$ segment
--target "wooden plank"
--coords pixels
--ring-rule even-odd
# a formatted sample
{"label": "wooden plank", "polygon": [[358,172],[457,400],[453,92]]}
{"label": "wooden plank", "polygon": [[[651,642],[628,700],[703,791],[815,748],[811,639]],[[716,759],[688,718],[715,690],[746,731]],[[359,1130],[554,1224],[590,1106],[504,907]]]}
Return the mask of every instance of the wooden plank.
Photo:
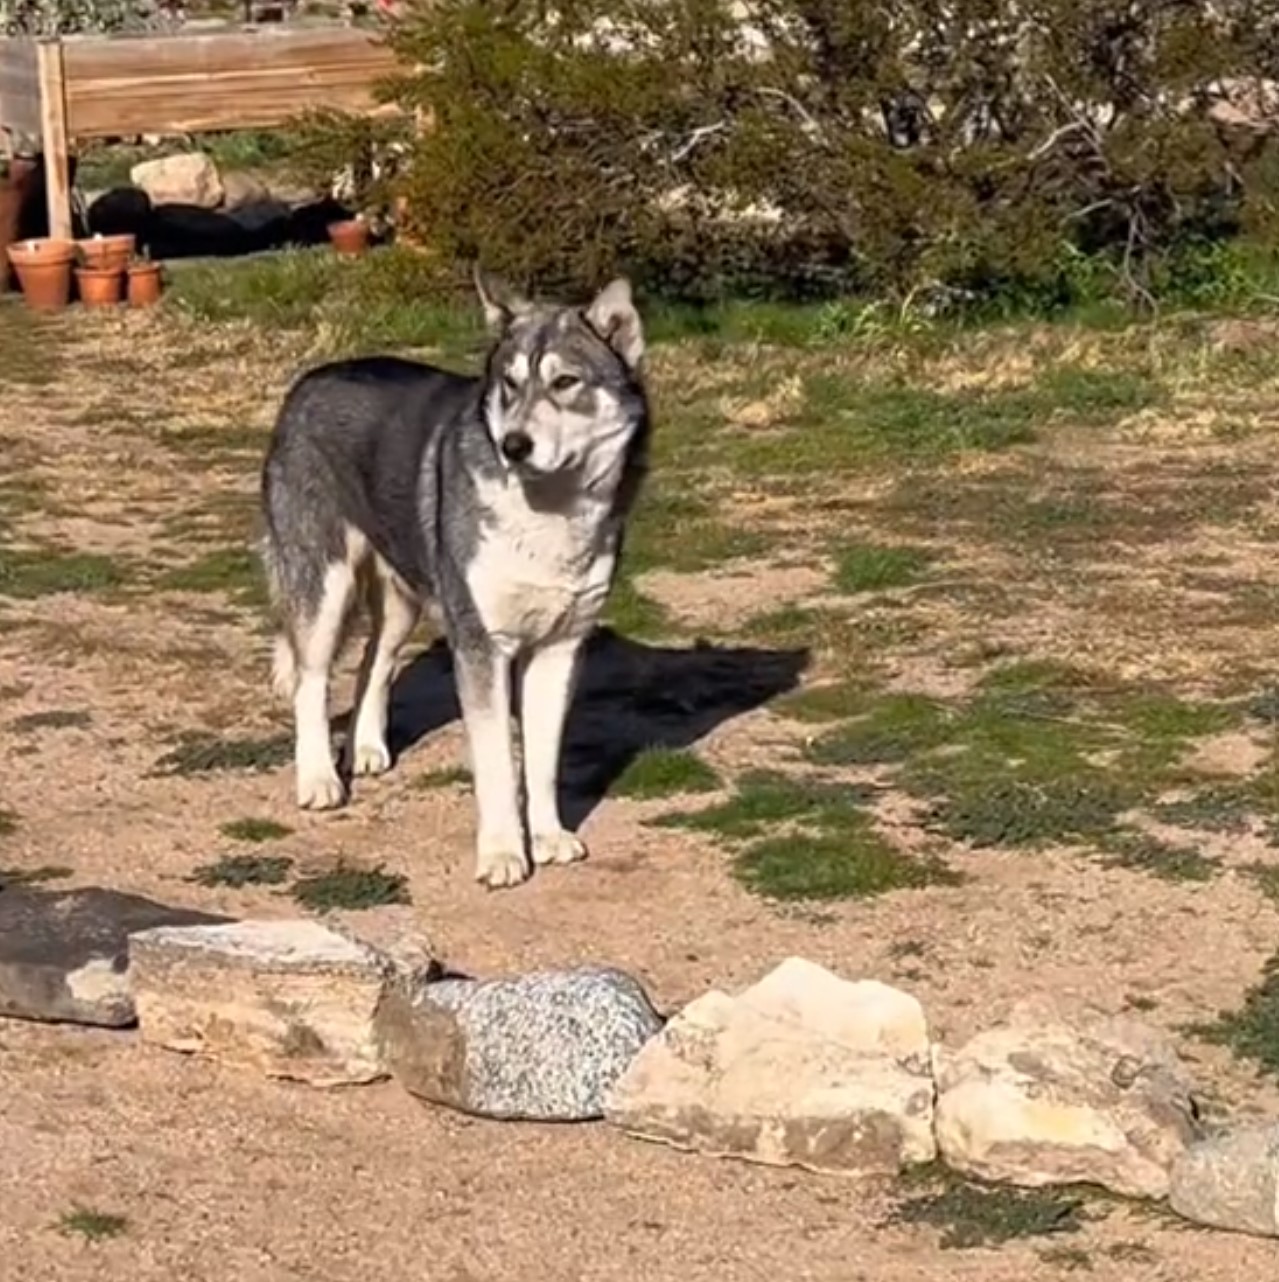
{"label": "wooden plank", "polygon": [[63,47],[59,41],[41,41],[37,47],[37,65],[41,104],[42,140],[50,237],[70,240],[73,233],[63,54]]}
{"label": "wooden plank", "polygon": [[0,39],[0,128],[27,136],[33,140],[38,138],[41,130],[36,45],[32,40]]}
{"label": "wooden plank", "polygon": [[71,136],[81,138],[148,132],[191,132],[276,125],[309,108],[329,107],[358,112],[374,108],[374,83],[398,68],[392,52],[366,33],[351,29],[233,33],[137,39],[80,39],[65,41],[68,126]]}

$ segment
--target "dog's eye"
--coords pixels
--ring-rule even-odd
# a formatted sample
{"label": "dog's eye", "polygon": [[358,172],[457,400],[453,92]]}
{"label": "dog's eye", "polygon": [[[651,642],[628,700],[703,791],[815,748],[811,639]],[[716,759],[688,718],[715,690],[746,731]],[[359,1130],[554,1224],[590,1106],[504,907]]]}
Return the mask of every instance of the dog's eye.
{"label": "dog's eye", "polygon": [[514,396],[518,394],[520,390],[520,384],[511,374],[507,373],[502,376],[502,383],[505,390],[509,395]]}
{"label": "dog's eye", "polygon": [[577,376],[565,373],[558,376],[552,380],[551,385],[552,390],[558,393],[565,393],[570,391],[579,385],[581,381]]}

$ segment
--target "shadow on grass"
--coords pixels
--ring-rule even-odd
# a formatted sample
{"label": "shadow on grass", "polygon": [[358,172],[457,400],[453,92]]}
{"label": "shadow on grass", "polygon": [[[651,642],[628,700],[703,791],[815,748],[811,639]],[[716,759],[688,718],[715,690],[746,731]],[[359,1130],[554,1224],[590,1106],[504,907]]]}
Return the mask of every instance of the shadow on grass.
{"label": "shadow on grass", "polygon": [[[699,643],[689,647],[650,646],[602,629],[588,644],[581,683],[569,718],[561,774],[562,804],[565,823],[575,827],[595,808],[639,755],[650,749],[675,750],[689,748],[727,720],[762,706],[796,687],[810,657],[806,649],[775,650],[759,647],[723,647]],[[391,751],[397,758],[408,748],[459,716],[449,656],[443,642],[437,642],[402,673],[393,691],[389,734]]]}

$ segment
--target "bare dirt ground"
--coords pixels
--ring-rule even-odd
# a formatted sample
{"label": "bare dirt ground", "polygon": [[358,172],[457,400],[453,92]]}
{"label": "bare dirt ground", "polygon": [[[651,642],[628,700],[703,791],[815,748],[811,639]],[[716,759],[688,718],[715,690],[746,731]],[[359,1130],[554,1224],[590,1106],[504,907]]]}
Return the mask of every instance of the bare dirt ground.
{"label": "bare dirt ground", "polygon": [[[278,742],[288,720],[267,691],[268,637],[247,564],[262,438],[286,381],[314,349],[309,335],[197,326],[163,317],[78,318],[40,328],[5,307],[0,497],[0,733],[5,760],[0,868],[67,870],[53,885],[101,884],[239,916],[296,914],[287,885],[199,885],[193,872],[230,854],[288,856],[297,875],[347,864],[406,876],[414,914],[445,960],[478,975],[605,960],[633,971],[667,1011],[714,986],[737,988],[796,952],[852,977],[881,977],[918,995],[941,1039],[959,1041],[1023,996],[1050,995],[1069,1011],[1135,1011],[1176,1034],[1215,1108],[1269,1108],[1276,1094],[1250,1061],[1184,1029],[1241,1007],[1275,947],[1279,915],[1259,873],[1279,860],[1259,825],[1194,833],[1204,876],[1164,875],[1055,840],[1025,849],[956,841],[922,823],[917,802],[890,790],[876,814],[877,833],[903,852],[939,855],[964,879],[841,898],[757,894],[714,835],[644,821],[707,799],[615,795],[581,805],[591,861],[494,895],[472,882],[470,795],[446,774],[463,760],[446,674],[424,636],[397,695],[401,760],[386,778],[361,782],[347,811],[318,817],[297,813]],[[939,1229],[897,1222],[902,1189],[683,1156],[597,1127],[495,1125],[421,1107],[392,1084],[322,1094],[142,1048],[133,1035],[9,1023],[0,1027],[0,1278],[351,1282],[358,1279],[810,1279],[834,1282],[1036,1282],[1079,1269],[1098,1279],[1231,1279],[1274,1274],[1279,1246],[1192,1231],[1140,1208],[1090,1202],[1080,1231],[946,1250]],[[777,706],[806,649],[808,687],[874,670],[887,690],[962,700],[994,657],[1099,665],[1114,679],[1161,682],[1182,699],[1262,697],[1275,645],[1273,378],[1248,364],[1265,335],[1247,327],[1195,337],[1198,373],[1156,338],[1049,338],[1052,359],[1087,364],[1110,344],[1139,346],[1166,394],[1088,423],[1084,396],[1069,402],[1060,426],[1007,453],[952,456],[917,472],[874,465],[770,487],[683,446],[659,453],[654,492],[702,467],[724,497],[721,517],[766,537],[750,554],[695,567],[659,563],[639,584],[667,612],[667,636],[617,642],[592,670],[570,764],[585,768],[645,721],[729,780],[793,755],[828,728]],[[761,354],[744,354],[729,390],[691,378],[698,351],[660,350],[653,379],[685,387],[726,423],[725,457],[763,450],[795,391],[769,403],[758,390]],[[844,542],[871,534],[934,547],[941,559],[921,582],[838,599],[851,610],[832,619],[823,603]],[[1205,779],[1248,780],[1270,768],[1270,729],[1256,721],[1226,725],[1185,744]],[[1035,365],[1021,341],[931,358],[928,387],[957,397],[998,369],[1016,383]],[[195,769],[179,749],[206,738],[255,745],[263,769]],[[255,846],[220,831],[251,818],[289,830]],[[77,1208],[124,1221],[103,1233],[76,1229]],[[351,664],[334,709],[347,708]],[[720,652],[692,649],[701,632]]]}

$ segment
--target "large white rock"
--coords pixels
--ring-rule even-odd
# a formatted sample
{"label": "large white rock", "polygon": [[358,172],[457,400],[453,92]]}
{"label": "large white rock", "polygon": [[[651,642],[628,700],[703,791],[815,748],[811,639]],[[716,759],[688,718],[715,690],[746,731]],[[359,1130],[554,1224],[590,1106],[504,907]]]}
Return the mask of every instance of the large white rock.
{"label": "large white rock", "polygon": [[215,210],[223,203],[225,191],[217,167],[208,155],[199,152],[182,154],[140,162],[131,168],[130,177],[132,184],[146,192],[153,205],[180,204]]}
{"label": "large white rock", "polygon": [[891,1173],[908,1164],[932,1161],[935,1153],[929,1035],[923,1009],[913,997],[874,981],[849,982],[803,959],[791,958],[736,998],[715,990],[692,1002],[643,1048],[606,1099],[607,1120],[637,1136],[722,1156],[854,1174]]}
{"label": "large white rock", "polygon": [[1028,1187],[1079,1182],[1097,1184],[1127,1197],[1163,1198],[1168,1192],[1170,1167],[1198,1134],[1192,1085],[1174,1051],[1160,1033],[1133,1021],[1114,1019],[1079,1028],[1043,1012],[1022,1007],[1006,1025],[980,1033],[958,1051],[935,1050],[937,1140],[943,1160],[956,1171],[983,1179]]}
{"label": "large white rock", "polygon": [[142,1039],[172,1050],[205,1055],[223,1062],[252,1068],[269,1077],[293,1079],[319,1086],[366,1082],[385,1076],[374,1030],[374,1017],[396,969],[391,960],[376,949],[306,920],[248,921],[215,926],[153,929],[134,934],[130,940],[130,973]]}

